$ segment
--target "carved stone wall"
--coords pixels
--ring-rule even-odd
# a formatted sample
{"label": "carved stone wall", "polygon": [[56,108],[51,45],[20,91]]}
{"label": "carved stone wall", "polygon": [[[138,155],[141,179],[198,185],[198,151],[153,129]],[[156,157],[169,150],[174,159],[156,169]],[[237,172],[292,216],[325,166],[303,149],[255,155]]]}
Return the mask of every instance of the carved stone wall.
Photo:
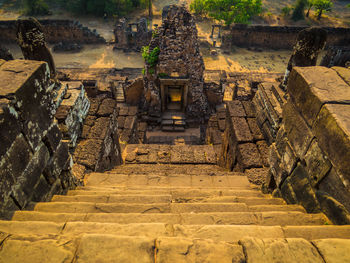
{"label": "carved stone wall", "polygon": [[[50,43],[69,42],[77,43],[82,44],[105,43],[105,39],[98,34],[95,30],[91,30],[87,27],[84,26],[77,21],[65,20],[52,20],[49,19],[45,20],[38,20],[43,27],[44,32],[46,40]],[[16,20],[9,20],[7,21],[0,21],[0,42],[5,43],[9,43],[16,42]]]}
{"label": "carved stone wall", "polygon": [[51,82],[49,66],[45,62],[33,61],[13,60],[6,62],[2,60],[0,64],[0,77],[2,81],[0,87],[0,179],[0,216],[6,218],[10,217],[12,211],[26,208],[33,202],[46,201],[50,200],[53,194],[63,193],[76,185],[76,181],[71,172],[72,160],[68,150],[68,145],[63,141],[61,132],[54,118],[59,101],[55,97],[55,93],[61,91],[61,85]]}
{"label": "carved stone wall", "polygon": [[[307,27],[283,26],[252,25],[235,25],[223,34],[223,43],[222,48],[230,50],[232,46],[251,47],[275,48],[278,49],[292,49],[296,41],[298,33]],[[324,27],[328,34],[327,41],[327,45],[332,46],[336,45],[340,46],[342,45],[346,46],[350,40],[350,28],[332,28]]]}
{"label": "carved stone wall", "polygon": [[152,31],[148,31],[147,24],[147,20],[144,18],[140,19],[137,23],[128,23],[126,19],[124,18],[119,20],[115,27],[114,31],[115,41],[115,48],[119,49],[140,51],[142,46],[146,46],[150,42],[152,35]]}
{"label": "carved stone wall", "polygon": [[[336,224],[350,224],[350,218],[350,172],[349,168],[350,158],[350,127],[349,123],[350,115],[350,69],[338,67],[329,68],[321,67],[295,67],[291,73],[288,85],[287,99],[281,107],[281,121],[275,128],[276,134],[271,140],[269,159],[271,169],[267,180],[266,187],[277,195],[281,195],[288,203],[293,204],[297,203],[303,205],[308,212],[324,212]],[[274,113],[265,111],[267,118],[271,118]],[[258,89],[261,93],[266,85],[261,85]]]}

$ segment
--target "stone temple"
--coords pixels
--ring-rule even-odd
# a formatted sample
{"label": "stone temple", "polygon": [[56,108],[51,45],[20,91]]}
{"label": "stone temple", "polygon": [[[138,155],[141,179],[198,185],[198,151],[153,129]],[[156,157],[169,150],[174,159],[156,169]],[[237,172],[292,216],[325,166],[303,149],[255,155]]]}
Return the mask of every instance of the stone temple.
{"label": "stone temple", "polygon": [[[74,21],[25,19],[17,21],[0,21],[0,44],[5,45],[9,41],[17,41],[25,59],[16,59],[6,47],[0,49],[0,262],[235,262],[239,263],[284,262],[349,263],[350,239],[350,72],[348,57],[349,30],[345,28],[313,28],[249,26],[236,25],[222,31],[221,47],[209,47],[213,53],[230,53],[230,48],[244,41],[259,50],[263,45],[293,47],[285,73],[205,69],[202,50],[205,45],[198,35],[194,17],[182,6],[172,5],[164,8],[162,24],[149,31],[143,18],[137,23],[118,22],[114,31],[115,49],[138,50],[147,43],[144,71],[140,68],[63,68],[57,66],[49,48],[50,44],[69,49],[91,43],[105,45],[105,40],[96,32]],[[317,60],[327,48],[320,67]],[[284,42],[273,41],[282,37]]]}

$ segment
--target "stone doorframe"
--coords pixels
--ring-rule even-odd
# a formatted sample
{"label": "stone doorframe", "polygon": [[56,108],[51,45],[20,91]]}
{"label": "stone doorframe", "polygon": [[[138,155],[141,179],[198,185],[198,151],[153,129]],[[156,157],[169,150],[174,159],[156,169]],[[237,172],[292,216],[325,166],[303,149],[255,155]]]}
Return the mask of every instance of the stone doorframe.
{"label": "stone doorframe", "polygon": [[183,95],[182,93],[183,98],[181,111],[184,112],[187,106],[188,84],[189,80],[189,79],[176,78],[160,78],[160,84],[161,100],[161,104],[162,112],[166,111],[166,99],[167,99],[165,95],[166,95],[168,91],[166,90],[168,86],[183,86]]}

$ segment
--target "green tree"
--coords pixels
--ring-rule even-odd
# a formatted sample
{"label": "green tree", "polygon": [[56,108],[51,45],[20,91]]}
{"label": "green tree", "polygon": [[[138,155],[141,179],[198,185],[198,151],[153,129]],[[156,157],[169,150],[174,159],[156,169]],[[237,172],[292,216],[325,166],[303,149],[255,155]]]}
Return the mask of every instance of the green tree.
{"label": "green tree", "polygon": [[306,17],[309,17],[309,14],[311,9],[314,5],[314,0],[309,0],[307,1],[307,5],[308,11],[307,9]]}
{"label": "green tree", "polygon": [[45,15],[49,14],[49,9],[47,3],[43,0],[25,0],[24,3],[24,11],[26,15]]}
{"label": "green tree", "polygon": [[314,6],[316,10],[317,18],[319,21],[321,17],[323,12],[330,11],[332,10],[333,3],[329,0],[314,0]]}
{"label": "green tree", "polygon": [[304,11],[306,7],[307,3],[307,0],[297,0],[297,1],[292,14],[292,19],[296,21],[299,20],[304,19]]}
{"label": "green tree", "polygon": [[262,10],[262,4],[261,0],[194,0],[190,7],[195,13],[200,14],[206,14],[211,17],[223,21],[227,26],[233,23],[248,23],[252,16],[259,14]]}

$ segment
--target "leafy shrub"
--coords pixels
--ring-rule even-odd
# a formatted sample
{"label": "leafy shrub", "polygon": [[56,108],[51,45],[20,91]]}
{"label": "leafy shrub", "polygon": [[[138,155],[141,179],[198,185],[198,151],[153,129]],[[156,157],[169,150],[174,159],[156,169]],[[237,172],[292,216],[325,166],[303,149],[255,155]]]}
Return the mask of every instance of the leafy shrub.
{"label": "leafy shrub", "polygon": [[191,3],[190,7],[193,12],[200,15],[207,15],[215,19],[224,21],[225,25],[229,25],[233,23],[248,23],[252,16],[260,14],[262,11],[262,0],[195,0]]}
{"label": "leafy shrub", "polygon": [[297,1],[292,14],[292,19],[296,21],[299,20],[304,19],[304,12],[307,5],[307,0],[297,0]]}
{"label": "leafy shrub", "polygon": [[281,12],[283,16],[289,16],[291,12],[293,9],[294,8],[290,6],[286,6],[282,8]]}
{"label": "leafy shrub", "polygon": [[24,3],[24,13],[27,15],[45,15],[49,14],[49,9],[47,3],[43,0],[25,0]]}
{"label": "leafy shrub", "polygon": [[155,47],[152,51],[149,50],[149,46],[143,46],[141,50],[142,54],[142,56],[147,64],[148,64],[150,68],[154,68],[156,65],[157,64],[160,51],[159,47]]}

